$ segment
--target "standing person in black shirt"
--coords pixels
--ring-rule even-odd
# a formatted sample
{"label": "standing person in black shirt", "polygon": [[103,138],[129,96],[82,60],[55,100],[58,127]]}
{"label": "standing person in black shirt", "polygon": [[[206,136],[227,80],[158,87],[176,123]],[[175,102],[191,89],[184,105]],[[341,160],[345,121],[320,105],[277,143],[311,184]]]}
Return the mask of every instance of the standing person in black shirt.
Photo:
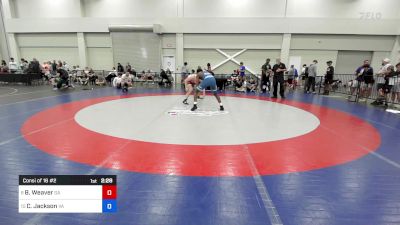
{"label": "standing person in black shirt", "polygon": [[57,89],[60,89],[64,83],[67,87],[73,87],[73,86],[69,84],[69,75],[67,71],[61,68],[58,68],[57,71],[58,74],[59,72],[59,79],[57,83]]}
{"label": "standing person in black shirt", "polygon": [[273,93],[273,97],[271,98],[277,98],[277,94],[278,82],[279,84],[280,94],[281,98],[285,98],[284,93],[284,72],[286,71],[286,67],[284,63],[281,62],[281,59],[277,58],[279,59],[276,59],[276,63],[273,67],[272,69],[273,73],[273,86],[274,88]]}
{"label": "standing person in black shirt", "polygon": [[[363,65],[358,68],[357,69],[355,73],[357,76],[355,81],[359,83],[356,85],[360,87],[360,100],[366,102],[370,95],[372,90],[372,87],[375,81],[373,76],[374,74],[373,69],[370,65],[370,64],[369,60],[364,60]],[[353,86],[352,88],[351,86],[353,92],[355,91]]]}
{"label": "standing person in black shirt", "polygon": [[119,73],[123,73],[124,71],[124,67],[119,63],[118,62],[117,69],[118,74]]}
{"label": "standing person in black shirt", "polygon": [[332,61],[327,61],[327,67],[328,65],[326,72],[324,84],[324,91],[323,95],[329,95],[329,93],[331,89],[331,84],[333,83],[334,71],[334,67],[332,65]]}
{"label": "standing person in black shirt", "polygon": [[57,65],[55,60],[54,59],[51,65],[51,73],[54,77],[56,75],[57,71]]}
{"label": "standing person in black shirt", "polygon": [[271,69],[270,60],[268,57],[266,60],[266,63],[261,67],[262,71],[261,80],[261,89],[264,94],[266,91],[270,91],[270,77]]}

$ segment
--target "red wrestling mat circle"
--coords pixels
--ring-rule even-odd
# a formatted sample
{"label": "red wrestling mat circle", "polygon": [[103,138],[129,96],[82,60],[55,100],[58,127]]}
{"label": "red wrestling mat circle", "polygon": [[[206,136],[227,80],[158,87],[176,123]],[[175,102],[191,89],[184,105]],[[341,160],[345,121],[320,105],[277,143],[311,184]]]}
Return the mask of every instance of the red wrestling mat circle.
{"label": "red wrestling mat circle", "polygon": [[22,134],[29,143],[41,150],[49,154],[73,161],[90,165],[136,172],[157,174],[189,176],[247,176],[281,174],[313,170],[338,165],[355,160],[377,149],[380,144],[380,136],[378,132],[373,126],[359,118],[344,112],[320,106],[288,100],[272,100],[266,97],[250,96],[224,95],[226,96],[257,99],[261,101],[271,101],[296,107],[314,114],[320,121],[320,125],[313,131],[303,135],[283,140],[241,145],[187,145],[163,144],[125,139],[113,137],[88,130],[77,124],[74,119],[75,114],[83,108],[99,103],[122,98],[132,98],[167,94],[133,94],[135,95],[104,97],[67,103],[50,108],[36,114],[27,120],[21,129]]}

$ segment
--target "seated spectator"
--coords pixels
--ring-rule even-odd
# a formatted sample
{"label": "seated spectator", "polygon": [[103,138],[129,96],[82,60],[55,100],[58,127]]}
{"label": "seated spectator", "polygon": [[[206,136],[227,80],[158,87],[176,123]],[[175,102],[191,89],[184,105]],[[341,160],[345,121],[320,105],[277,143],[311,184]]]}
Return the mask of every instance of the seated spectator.
{"label": "seated spectator", "polygon": [[71,72],[70,70],[70,75],[71,79],[73,82],[77,82],[78,80],[78,75],[77,77],[78,71],[76,66],[73,66]]}
{"label": "seated spectator", "polygon": [[67,61],[63,61],[62,66],[63,69],[69,72],[70,70],[70,66],[65,62]]}
{"label": "seated spectator", "polygon": [[[154,75],[151,71],[150,69],[148,70],[147,71],[145,75],[145,80],[154,80]],[[168,73],[168,70],[167,71]]]}
{"label": "seated spectator", "polygon": [[89,81],[91,85],[95,85],[96,80],[98,77],[95,72],[94,72],[92,68],[90,68],[88,73],[89,79]]}
{"label": "seated spectator", "polygon": [[166,72],[162,69],[161,70],[160,74],[161,80],[159,83],[160,85],[164,85],[164,80],[166,81],[165,84],[170,85],[172,84],[172,80],[171,82],[170,78]]}
{"label": "seated spectator", "polygon": [[83,71],[83,73],[88,76],[89,76],[90,69],[88,68],[90,67],[85,67]]}
{"label": "seated spectator", "polygon": [[53,78],[57,75],[55,74],[53,74],[52,71],[52,65],[51,61],[47,61],[49,62],[44,62],[42,66],[42,70],[43,78],[47,81],[51,83],[49,84],[53,84],[55,82]]}
{"label": "seated spectator", "polygon": [[63,68],[63,64],[61,60],[58,60],[57,63],[57,68]]}
{"label": "seated spectator", "polygon": [[113,87],[117,87],[115,88],[119,89],[121,88],[121,84],[122,78],[121,80],[122,73],[118,73],[117,78],[116,76],[113,80]]}
{"label": "seated spectator", "polygon": [[89,83],[89,78],[88,74],[84,73],[82,75],[78,77],[79,83],[83,86],[87,86]]}
{"label": "seated spectator", "polygon": [[106,81],[104,77],[103,76],[99,76],[96,80],[96,85],[100,86],[104,86],[106,83]]}
{"label": "seated spectator", "polygon": [[247,92],[254,92],[256,91],[257,83],[256,85],[256,81],[252,76],[249,80],[249,81],[246,82],[246,88]]}
{"label": "seated spectator", "polygon": [[27,73],[34,74],[42,74],[42,70],[41,66],[39,62],[36,58],[33,58],[33,59],[30,63],[27,70]]}
{"label": "seated spectator", "polygon": [[133,86],[132,85],[132,78],[130,73],[128,72],[124,73],[121,77],[121,82],[120,84],[122,88],[123,92],[127,92],[129,87]]}
{"label": "seated spectator", "polygon": [[107,82],[107,83],[111,84],[113,79],[117,76],[117,72],[114,66],[110,72],[109,70],[109,72],[105,79]]}
{"label": "seated spectator", "polygon": [[23,73],[25,73],[28,68],[28,61],[23,58],[21,58],[20,68]]}
{"label": "seated spectator", "polygon": [[168,68],[167,67],[166,73],[168,77],[171,78],[172,78],[172,79],[170,79],[172,82],[173,79],[172,77],[172,73],[170,69]]}
{"label": "seated spectator", "polygon": [[171,83],[174,82],[174,78],[170,70],[168,73],[169,68],[168,70],[167,68],[167,75],[170,82],[171,80]]}
{"label": "seated spectator", "polygon": [[146,71],[145,73],[144,69],[139,75],[138,73],[138,78],[144,80],[145,80]]}
{"label": "seated spectator", "polygon": [[0,72],[3,73],[8,73],[9,71],[9,69],[5,60],[2,60],[1,65]]}
{"label": "seated spectator", "polygon": [[50,73],[50,69],[51,63],[49,62],[45,62],[47,61],[43,62],[42,67],[42,73],[44,76],[44,77],[47,81],[49,80],[51,75]]}
{"label": "seated spectator", "polygon": [[17,62],[14,61],[14,58],[10,58],[9,66],[8,69],[9,67],[9,72],[12,73],[16,73],[18,69],[18,65]]}
{"label": "seated spectator", "polygon": [[239,78],[238,78],[233,81],[235,86],[235,91],[244,92],[246,91],[246,81],[243,80]]}
{"label": "seated spectator", "polygon": [[78,64],[76,67],[76,77],[78,77],[78,78],[82,76],[82,71],[79,66]]}

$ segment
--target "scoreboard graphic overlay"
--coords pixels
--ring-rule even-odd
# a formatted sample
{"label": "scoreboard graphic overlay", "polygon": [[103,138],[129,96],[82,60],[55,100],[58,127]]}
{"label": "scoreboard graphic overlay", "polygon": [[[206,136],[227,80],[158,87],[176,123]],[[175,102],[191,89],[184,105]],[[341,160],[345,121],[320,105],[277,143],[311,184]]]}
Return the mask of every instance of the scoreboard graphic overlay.
{"label": "scoreboard graphic overlay", "polygon": [[108,213],[117,211],[117,179],[116,175],[19,175],[19,212],[22,213]]}

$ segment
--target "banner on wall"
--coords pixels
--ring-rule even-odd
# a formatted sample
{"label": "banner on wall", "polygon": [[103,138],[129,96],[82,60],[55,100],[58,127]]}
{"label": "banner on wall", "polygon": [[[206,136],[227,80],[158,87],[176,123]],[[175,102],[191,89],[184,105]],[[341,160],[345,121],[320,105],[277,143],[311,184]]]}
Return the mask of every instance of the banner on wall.
{"label": "banner on wall", "polygon": [[163,69],[165,70],[169,69],[172,72],[176,71],[175,70],[175,56],[163,56]]}

